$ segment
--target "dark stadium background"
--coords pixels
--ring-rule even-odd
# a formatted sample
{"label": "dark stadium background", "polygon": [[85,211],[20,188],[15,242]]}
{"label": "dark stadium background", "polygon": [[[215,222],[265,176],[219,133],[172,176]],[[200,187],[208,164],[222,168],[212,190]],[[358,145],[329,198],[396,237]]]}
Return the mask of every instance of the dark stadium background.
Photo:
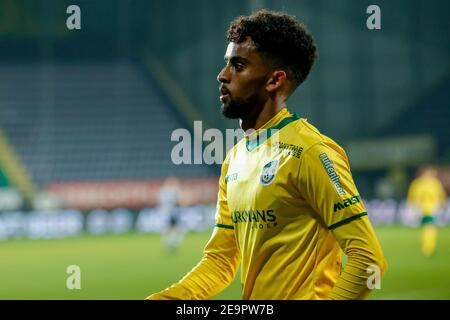
{"label": "dark stadium background", "polygon": [[[390,267],[381,287],[370,296],[376,299],[450,299],[450,233],[450,205],[443,209],[436,218],[440,228],[436,254],[428,259],[420,255],[418,223],[421,219],[405,205],[408,184],[424,166],[431,164],[437,166],[441,180],[450,194],[450,81],[449,2],[416,0],[338,1],[277,1],[273,0],[217,1],[200,0],[132,1],[0,0],[0,299],[140,299],[175,282],[196,264],[212,228],[220,165],[172,163],[171,152],[177,142],[171,141],[171,134],[176,128],[194,129],[194,121],[202,121],[202,128],[235,129],[239,123],[221,117],[216,76],[223,64],[228,23],[236,17],[263,8],[286,11],[304,21],[318,42],[319,57],[308,79],[288,102],[289,109],[306,118],[347,150],[355,179],[383,246]],[[178,177],[181,183],[180,220],[188,232],[180,248],[172,255],[164,250],[159,235],[166,222],[157,207],[157,194],[167,177]],[[366,8],[373,3],[381,8],[381,30],[368,30]],[[81,272],[81,290],[69,290],[66,286],[68,265],[79,265]],[[78,5],[81,10],[81,30],[67,30],[68,5]],[[217,298],[238,299],[240,287],[239,278]]]}

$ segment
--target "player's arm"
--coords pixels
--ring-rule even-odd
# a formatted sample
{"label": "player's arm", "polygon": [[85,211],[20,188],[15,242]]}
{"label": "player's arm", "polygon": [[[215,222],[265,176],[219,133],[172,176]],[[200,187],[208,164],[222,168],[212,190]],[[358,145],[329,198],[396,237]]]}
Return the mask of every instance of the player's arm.
{"label": "player's arm", "polygon": [[[368,287],[368,276],[382,276],[387,268],[381,247],[375,234],[367,215],[340,226],[332,230],[333,233],[340,246],[348,258],[346,265],[342,272],[329,296],[330,299],[363,299],[367,297],[373,287]],[[369,281],[373,285],[373,281]]]}
{"label": "player's arm", "polygon": [[221,227],[216,227],[213,232],[212,236],[205,248],[203,257],[199,263],[184,277],[179,282],[160,292],[150,295],[147,299],[153,300],[158,299],[183,300],[206,299],[211,297],[223,290],[234,278],[239,262],[239,256],[236,248],[233,230],[229,230]]}
{"label": "player's arm", "polygon": [[328,145],[320,143],[305,151],[302,157],[299,178],[301,187],[309,203],[318,214],[318,219],[322,222],[324,227],[329,229],[334,235],[340,246],[348,258],[346,265],[335,285],[329,297],[331,299],[361,299],[366,297],[370,291],[367,285],[367,278],[372,275],[373,267],[378,268],[380,276],[386,271],[386,263],[380,246],[350,172],[348,160],[344,151],[335,145]]}
{"label": "player's arm", "polygon": [[412,205],[418,205],[419,201],[418,201],[417,182],[418,181],[413,181],[410,185],[408,189],[407,196],[407,202]]}
{"label": "player's arm", "polygon": [[216,215],[216,224],[211,237],[206,246],[201,261],[184,277],[179,282],[160,292],[151,295],[146,299],[178,299],[183,300],[206,299],[211,297],[223,290],[234,279],[239,263],[239,252],[237,247],[233,225],[228,210],[226,195],[226,186],[225,177],[227,170],[227,166],[225,162],[222,168],[222,174],[220,178],[217,210]]}

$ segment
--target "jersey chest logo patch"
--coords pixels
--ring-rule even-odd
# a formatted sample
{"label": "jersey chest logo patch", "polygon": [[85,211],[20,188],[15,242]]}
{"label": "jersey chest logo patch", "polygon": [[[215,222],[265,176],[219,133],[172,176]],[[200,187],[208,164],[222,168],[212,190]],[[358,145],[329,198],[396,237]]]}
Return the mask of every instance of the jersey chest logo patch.
{"label": "jersey chest logo patch", "polygon": [[261,184],[266,186],[267,185],[271,184],[274,180],[279,166],[279,158],[275,160],[271,161],[266,164],[263,166],[261,175],[260,180]]}

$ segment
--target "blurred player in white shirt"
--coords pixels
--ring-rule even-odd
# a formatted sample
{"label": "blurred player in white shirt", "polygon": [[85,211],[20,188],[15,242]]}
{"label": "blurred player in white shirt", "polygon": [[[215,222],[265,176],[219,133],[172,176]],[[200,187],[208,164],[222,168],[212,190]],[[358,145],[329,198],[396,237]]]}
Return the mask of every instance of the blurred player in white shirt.
{"label": "blurred player in white shirt", "polygon": [[184,233],[182,228],[179,223],[180,217],[180,210],[178,205],[181,189],[179,180],[174,177],[168,177],[164,182],[158,194],[158,211],[164,216],[166,221],[165,228],[161,234],[162,238],[162,242],[168,252],[173,252],[178,248],[184,237]]}

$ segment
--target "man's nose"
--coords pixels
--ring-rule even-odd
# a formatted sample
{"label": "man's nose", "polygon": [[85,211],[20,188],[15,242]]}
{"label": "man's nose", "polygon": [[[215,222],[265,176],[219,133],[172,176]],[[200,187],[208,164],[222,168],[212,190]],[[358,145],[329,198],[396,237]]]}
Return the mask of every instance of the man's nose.
{"label": "man's nose", "polygon": [[228,83],[229,81],[229,75],[227,70],[228,70],[227,66],[225,66],[219,73],[217,77],[218,82],[224,83]]}

